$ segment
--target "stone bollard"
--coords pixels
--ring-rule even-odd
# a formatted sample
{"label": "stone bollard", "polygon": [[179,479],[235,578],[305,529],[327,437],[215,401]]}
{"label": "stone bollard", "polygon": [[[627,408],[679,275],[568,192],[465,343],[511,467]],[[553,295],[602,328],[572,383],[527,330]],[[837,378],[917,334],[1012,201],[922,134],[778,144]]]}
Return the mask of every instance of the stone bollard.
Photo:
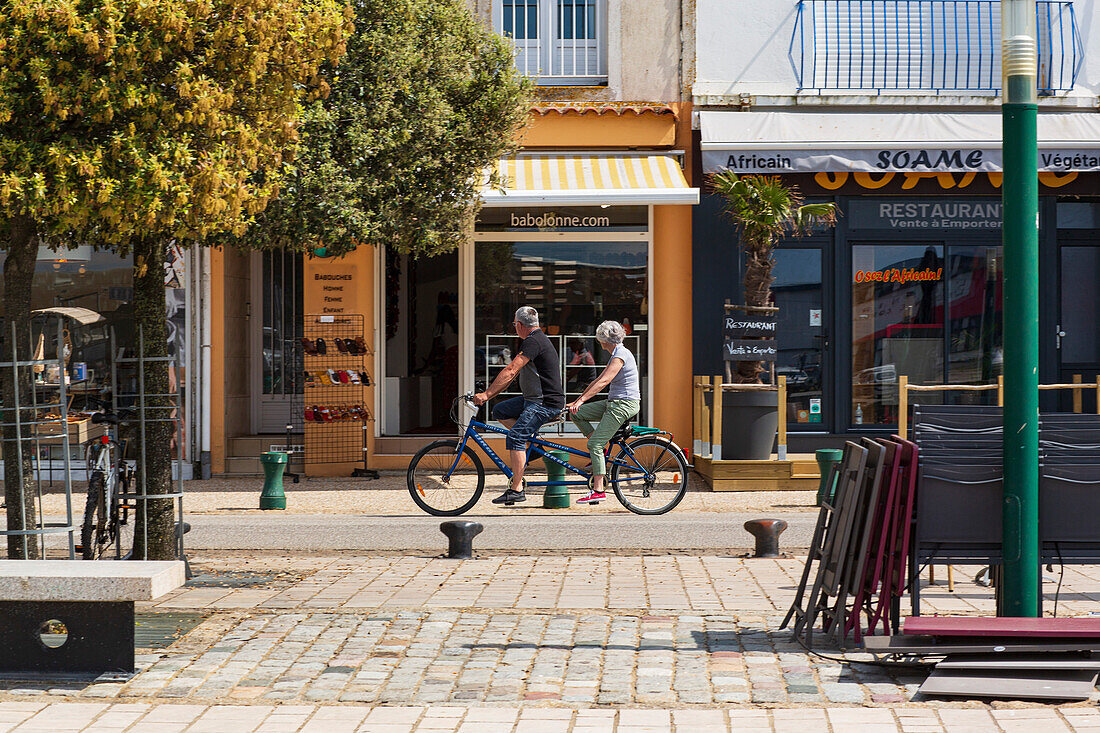
{"label": "stone bollard", "polygon": [[473,558],[472,542],[474,537],[483,531],[483,525],[476,522],[459,520],[441,522],[440,529],[449,541],[447,557],[455,559],[469,559]]}
{"label": "stone bollard", "polygon": [[777,558],[781,556],[779,552],[779,535],[788,528],[788,523],[781,519],[759,519],[747,521],[743,527],[755,537],[755,549],[753,557],[758,558]]}

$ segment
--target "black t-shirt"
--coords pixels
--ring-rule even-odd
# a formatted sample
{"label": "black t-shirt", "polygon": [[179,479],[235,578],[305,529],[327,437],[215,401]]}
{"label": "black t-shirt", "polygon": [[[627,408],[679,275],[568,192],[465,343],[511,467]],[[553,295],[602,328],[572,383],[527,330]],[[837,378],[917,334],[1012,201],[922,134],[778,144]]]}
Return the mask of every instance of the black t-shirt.
{"label": "black t-shirt", "polygon": [[538,403],[550,410],[560,410],[565,403],[561,380],[559,357],[552,344],[541,329],[537,329],[522,341],[519,353],[530,359],[520,372],[519,379],[524,398],[529,401]]}

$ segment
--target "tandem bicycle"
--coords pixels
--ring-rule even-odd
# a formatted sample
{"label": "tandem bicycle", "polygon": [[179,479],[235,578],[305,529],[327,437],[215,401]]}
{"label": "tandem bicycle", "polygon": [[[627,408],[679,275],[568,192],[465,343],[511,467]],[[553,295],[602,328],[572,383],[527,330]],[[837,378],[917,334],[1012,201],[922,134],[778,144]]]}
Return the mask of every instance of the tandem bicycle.
{"label": "tandem bicycle", "polygon": [[[463,430],[460,438],[437,440],[425,446],[413,457],[407,472],[408,489],[414,502],[424,511],[437,516],[458,516],[468,511],[477,504],[485,488],[486,473],[482,461],[469,443],[477,445],[510,482],[513,475],[512,470],[487,443],[481,433],[508,434],[506,429],[475,420],[472,393],[455,398],[451,408],[451,418]],[[680,502],[685,494],[690,467],[682,450],[674,443],[672,434],[658,428],[633,425],[626,423],[618,430],[608,443],[606,463],[608,472],[605,480],[622,505],[635,514],[656,515],[668,512]],[[578,478],[555,481],[524,481],[524,487],[590,486],[591,472],[561,459],[549,451],[560,451],[585,459],[591,456],[585,451],[543,439],[537,435],[529,444],[527,453],[528,463],[534,458],[540,457],[558,464]],[[548,427],[564,421],[568,411],[563,411],[557,419],[544,425]],[[468,419],[463,421],[463,408],[473,409]]]}

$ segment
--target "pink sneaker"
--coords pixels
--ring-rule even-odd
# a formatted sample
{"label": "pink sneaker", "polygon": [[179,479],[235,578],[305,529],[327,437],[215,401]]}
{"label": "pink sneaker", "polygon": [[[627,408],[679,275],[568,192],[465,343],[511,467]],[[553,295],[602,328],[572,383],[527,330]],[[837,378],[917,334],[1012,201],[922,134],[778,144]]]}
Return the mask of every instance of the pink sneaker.
{"label": "pink sneaker", "polygon": [[588,495],[581,497],[577,500],[577,504],[588,504],[595,505],[606,498],[606,494],[603,492],[599,492],[591,491]]}

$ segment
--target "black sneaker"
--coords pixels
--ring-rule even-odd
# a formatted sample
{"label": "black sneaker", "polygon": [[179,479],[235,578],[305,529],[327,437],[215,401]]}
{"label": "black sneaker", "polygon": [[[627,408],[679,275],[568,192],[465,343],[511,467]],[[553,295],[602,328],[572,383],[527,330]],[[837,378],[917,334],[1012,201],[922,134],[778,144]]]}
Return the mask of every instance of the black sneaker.
{"label": "black sneaker", "polygon": [[522,502],[526,500],[525,491],[516,491],[510,488],[500,496],[492,500],[492,504],[497,504],[512,505],[517,502]]}

